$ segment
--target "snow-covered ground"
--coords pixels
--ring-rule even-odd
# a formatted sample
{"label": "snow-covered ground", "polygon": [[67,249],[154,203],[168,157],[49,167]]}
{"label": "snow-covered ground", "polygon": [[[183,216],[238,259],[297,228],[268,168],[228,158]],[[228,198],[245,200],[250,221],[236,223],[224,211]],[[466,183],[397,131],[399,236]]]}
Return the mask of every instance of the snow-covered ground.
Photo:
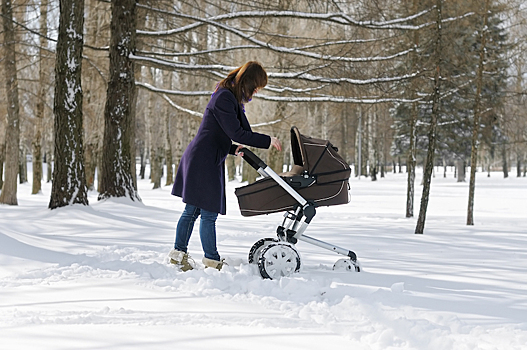
{"label": "snow-covered ground", "polygon": [[[211,269],[182,272],[164,262],[173,242],[175,224],[183,207],[180,200],[170,195],[170,187],[154,190],[148,180],[139,181],[140,204],[116,199],[97,203],[96,193],[90,193],[90,205],[47,210],[51,186],[45,182],[42,195],[30,195],[31,184],[19,185],[18,206],[0,205],[0,349],[28,349],[201,349],[383,349],[449,350],[496,349],[527,349],[527,178],[504,178],[501,173],[478,174],[475,203],[475,226],[465,226],[468,184],[456,182],[452,175],[434,178],[424,235],[414,235],[416,219],[404,219],[406,195],[406,174],[390,174],[378,181],[351,178],[352,200],[348,205],[320,208],[305,234],[356,251],[363,269],[361,273],[333,271],[332,266],[340,256],[300,241],[297,246],[302,258],[301,272],[291,277],[278,280],[262,280],[255,266],[247,264],[247,251],[257,239],[273,236],[283,214],[244,218],[239,213],[234,190],[240,183],[228,183],[228,214],[218,218],[218,248],[229,264],[220,272]],[[200,264],[202,253],[197,226],[188,250]],[[419,177],[416,182],[416,217],[419,209],[420,190]]]}

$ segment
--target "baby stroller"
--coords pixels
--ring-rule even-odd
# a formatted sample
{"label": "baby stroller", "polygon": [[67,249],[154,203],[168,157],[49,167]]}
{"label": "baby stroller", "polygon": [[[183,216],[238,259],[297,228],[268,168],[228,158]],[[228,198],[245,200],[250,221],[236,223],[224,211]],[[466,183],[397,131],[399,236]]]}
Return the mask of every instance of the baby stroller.
{"label": "baby stroller", "polygon": [[302,135],[296,127],[291,127],[291,146],[294,164],[290,172],[277,174],[250,150],[242,148],[243,157],[263,178],[253,183],[235,190],[242,216],[252,216],[285,211],[283,223],[277,228],[277,238],[264,238],[257,241],[249,251],[249,263],[256,263],[262,277],[271,279],[289,275],[300,270],[300,257],[295,247],[298,240],[303,241],[348,257],[338,260],[333,269],[345,269],[349,271],[360,271],[360,267],[355,253],[305,235],[304,232],[316,213],[316,207],[349,203],[348,182],[351,169],[338,153],[337,149],[329,141],[316,139]]}

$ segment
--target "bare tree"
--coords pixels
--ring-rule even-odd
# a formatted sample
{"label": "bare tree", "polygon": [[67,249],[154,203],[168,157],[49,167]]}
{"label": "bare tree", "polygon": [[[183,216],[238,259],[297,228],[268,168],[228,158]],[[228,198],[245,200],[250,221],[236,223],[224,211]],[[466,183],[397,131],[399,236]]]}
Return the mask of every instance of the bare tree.
{"label": "bare tree", "polygon": [[5,174],[5,178],[0,196],[0,204],[17,205],[17,179],[19,167],[19,142],[20,128],[19,105],[17,70],[15,48],[15,35],[13,23],[13,9],[11,0],[2,0],[2,11],[4,35],[4,63],[5,81],[7,100],[7,116],[6,139]]}
{"label": "bare tree", "polygon": [[476,94],[474,104],[473,129],[472,134],[471,169],[470,174],[469,195],[467,215],[467,225],[474,225],[474,200],[476,171],[478,159],[478,152],[479,142],[480,119],[482,111],[481,96],[483,85],[483,76],[486,56],[485,53],[487,49],[486,44],[487,29],[488,23],[489,0],[485,0],[483,13],[481,14],[483,18],[483,24],[480,30],[480,34],[479,59],[476,80]]}
{"label": "bare tree", "polygon": [[443,18],[442,11],[442,0],[436,0],[436,28],[435,26],[436,33],[435,44],[433,56],[434,70],[433,83],[434,81],[434,89],[432,95],[432,111],[430,117],[430,123],[428,135],[428,146],[423,179],[423,190],[421,200],[420,210],[415,232],[417,234],[423,234],[425,223],[430,191],[434,162],[434,157],[436,141],[436,131],[438,122],[439,114],[441,90],[441,85],[442,47],[442,22]]}
{"label": "bare tree", "polygon": [[48,0],[41,0],[40,5],[40,34],[39,39],[40,43],[39,54],[39,84],[37,100],[36,121],[34,138],[32,142],[33,150],[32,158],[33,168],[32,194],[40,193],[42,187],[41,183],[43,176],[42,157],[43,123],[47,92],[46,72],[48,68],[46,57],[47,57],[47,27]]}
{"label": "bare tree", "polygon": [[[411,104],[408,127],[409,127],[409,143],[407,159],[407,190],[406,213],[406,218],[413,217],[414,213],[415,180],[416,164],[416,126],[418,119],[418,102],[416,101]],[[409,57],[412,70],[419,69],[418,64],[418,56],[416,51],[419,46],[419,31],[413,31],[413,44],[415,49]],[[412,94],[410,99],[416,100],[418,88],[419,83],[417,78],[412,79],[409,93]],[[412,9],[414,13],[417,13],[419,3],[418,0],[412,0]]]}
{"label": "bare tree", "polygon": [[109,78],[104,116],[105,120],[105,126],[103,144],[103,154],[99,200],[114,197],[127,197],[133,200],[139,200],[135,184],[135,170],[135,159],[133,155],[134,131],[135,126],[133,113],[135,97],[134,63],[129,57],[135,51],[136,23],[136,0],[112,0],[112,7]]}
{"label": "bare tree", "polygon": [[60,5],[60,19],[56,53],[54,110],[55,120],[55,145],[54,149],[55,161],[53,172],[53,181],[49,208],[53,209],[74,204],[88,205],[87,191],[84,164],[82,109],[83,96],[81,82],[83,42],[84,8],[84,0],[61,0]]}

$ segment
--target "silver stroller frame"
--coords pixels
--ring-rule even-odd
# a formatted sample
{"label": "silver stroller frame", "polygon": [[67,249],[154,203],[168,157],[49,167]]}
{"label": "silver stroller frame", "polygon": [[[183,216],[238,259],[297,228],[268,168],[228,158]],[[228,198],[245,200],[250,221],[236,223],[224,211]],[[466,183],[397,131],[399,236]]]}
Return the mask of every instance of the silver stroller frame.
{"label": "silver stroller frame", "polygon": [[[284,215],[284,219],[281,225],[277,229],[278,240],[267,238],[261,239],[253,245],[249,254],[249,263],[257,262],[259,266],[262,277],[267,278],[280,277],[275,275],[286,276],[293,272],[297,272],[300,267],[300,258],[293,245],[299,240],[348,257],[348,259],[341,259],[334,265],[334,269],[343,268],[349,271],[360,272],[360,266],[356,255],[353,251],[333,245],[306,235],[304,233],[313,218],[316,214],[315,204],[305,199],[279,175],[256,155],[251,151],[246,148],[242,148],[239,152],[243,152],[243,159],[249,163],[259,174],[265,178],[271,177],[274,181],[296,200],[298,204],[293,211],[286,211]],[[266,270],[265,265],[269,263],[269,259],[265,257],[266,248],[273,246],[273,242],[281,242],[283,247],[285,242],[294,251],[297,261],[293,261],[294,271],[290,268],[286,271],[277,271],[273,277]],[[306,174],[303,179],[294,179],[308,182],[315,181]],[[278,254],[288,255],[282,251]],[[276,259],[276,248],[273,253]]]}

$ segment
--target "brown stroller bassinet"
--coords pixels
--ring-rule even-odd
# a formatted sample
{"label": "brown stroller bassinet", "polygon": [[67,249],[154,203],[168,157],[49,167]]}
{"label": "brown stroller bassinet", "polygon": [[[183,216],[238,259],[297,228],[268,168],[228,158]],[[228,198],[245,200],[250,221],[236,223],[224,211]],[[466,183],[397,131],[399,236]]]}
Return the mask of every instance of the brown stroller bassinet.
{"label": "brown stroller bassinet", "polygon": [[349,166],[339,154],[337,149],[327,140],[316,139],[302,135],[296,127],[291,127],[291,146],[294,164],[290,172],[277,174],[250,150],[242,148],[243,157],[263,178],[253,183],[235,190],[242,216],[252,216],[285,211],[284,220],[277,230],[277,238],[262,238],[253,245],[249,253],[249,262],[257,264],[262,277],[270,279],[288,275],[300,270],[300,257],[294,245],[300,240],[347,256],[349,259],[341,259],[334,265],[334,269],[344,269],[350,271],[361,271],[356,255],[353,251],[338,247],[305,235],[304,232],[316,213],[316,207],[349,203],[348,183],[351,170]]}
{"label": "brown stroller bassinet", "polygon": [[[294,189],[309,202],[313,203],[315,207],[345,204],[349,202],[348,182],[351,170],[345,160],[337,153],[337,149],[329,141],[303,136],[296,127],[291,127],[291,147],[294,164],[290,172],[278,174]],[[294,209],[298,202],[282,187],[271,177],[266,177],[249,185],[235,189],[235,193],[238,199],[240,209],[243,216],[249,216],[266,214]]]}

